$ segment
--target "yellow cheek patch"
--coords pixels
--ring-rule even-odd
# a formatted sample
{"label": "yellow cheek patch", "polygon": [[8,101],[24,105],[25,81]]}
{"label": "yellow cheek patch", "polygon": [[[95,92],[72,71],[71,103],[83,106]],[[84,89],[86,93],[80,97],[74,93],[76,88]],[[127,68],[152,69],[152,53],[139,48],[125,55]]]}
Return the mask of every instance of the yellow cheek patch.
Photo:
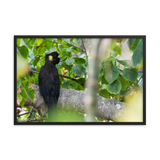
{"label": "yellow cheek patch", "polygon": [[50,55],[49,57],[49,61],[52,61],[53,60],[53,56]]}

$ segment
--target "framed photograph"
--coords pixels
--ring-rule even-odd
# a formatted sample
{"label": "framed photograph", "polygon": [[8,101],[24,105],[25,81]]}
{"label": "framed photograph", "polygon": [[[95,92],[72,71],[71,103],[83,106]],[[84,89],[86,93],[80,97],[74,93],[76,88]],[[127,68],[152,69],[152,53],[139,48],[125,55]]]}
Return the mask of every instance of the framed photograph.
{"label": "framed photograph", "polygon": [[14,125],[59,125],[63,124],[72,125],[146,125],[146,35],[127,35],[103,36],[94,35],[90,36],[86,35],[59,36],[55,35],[50,36],[32,35],[15,35],[14,38]]}

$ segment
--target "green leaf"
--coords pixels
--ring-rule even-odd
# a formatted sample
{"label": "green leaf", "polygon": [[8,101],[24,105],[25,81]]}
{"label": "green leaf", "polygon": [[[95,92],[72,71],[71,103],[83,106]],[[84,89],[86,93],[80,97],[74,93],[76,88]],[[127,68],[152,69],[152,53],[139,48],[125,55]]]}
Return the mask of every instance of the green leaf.
{"label": "green leaf", "polygon": [[102,90],[107,89],[107,85],[105,84],[103,84],[101,88]]}
{"label": "green leaf", "polygon": [[24,88],[21,88],[21,93],[20,94],[22,97],[22,102],[21,100],[20,104],[22,107],[25,103],[27,99],[27,94]]}
{"label": "green leaf", "polygon": [[53,44],[52,39],[48,38],[45,38],[44,42],[43,40],[43,43],[47,49],[47,50],[51,50],[50,49]]}
{"label": "green leaf", "polygon": [[22,97],[18,92],[17,95],[17,97],[21,103],[22,100]]}
{"label": "green leaf", "polygon": [[65,56],[60,59],[61,62],[67,59],[67,56]]}
{"label": "green leaf", "polygon": [[64,38],[63,39],[64,41],[68,43],[70,43],[70,39]]}
{"label": "green leaf", "polygon": [[75,75],[79,76],[85,73],[85,68],[81,65],[77,64],[72,67],[72,71]]}
{"label": "green leaf", "polygon": [[80,41],[80,39],[76,38],[74,38],[73,42],[75,42],[78,46],[78,44]]}
{"label": "green leaf", "polygon": [[74,47],[72,47],[72,52],[75,53],[79,53],[80,51],[78,48]]}
{"label": "green leaf", "polygon": [[30,77],[29,82],[33,84],[35,84],[35,78],[34,77]]}
{"label": "green leaf", "polygon": [[27,47],[25,46],[22,46],[18,47],[18,48],[20,52],[20,53],[24,59],[27,59],[28,57],[29,52]]}
{"label": "green leaf", "polygon": [[66,49],[70,47],[69,46],[65,44],[63,45],[59,45],[59,47],[62,51],[62,49]]}
{"label": "green leaf", "polygon": [[24,90],[27,95],[27,97],[28,97],[33,101],[35,97],[35,89],[29,88],[29,86],[30,82],[26,80],[22,82],[22,85]]}
{"label": "green leaf", "polygon": [[34,78],[33,76],[34,80],[34,83],[37,84],[38,84],[38,74],[34,74]]}
{"label": "green leaf", "polygon": [[120,46],[116,46],[114,50],[116,51],[118,55],[121,55],[121,49],[122,51],[121,46],[120,44]]}
{"label": "green leaf", "polygon": [[26,91],[28,95],[29,98],[33,101],[34,101],[35,95],[35,89],[30,88],[29,87]]}
{"label": "green leaf", "polygon": [[86,61],[84,58],[74,58],[76,64],[84,64]]}
{"label": "green leaf", "polygon": [[23,40],[29,49],[32,49],[34,43],[36,39],[37,38],[23,38]]}
{"label": "green leaf", "polygon": [[81,40],[81,38],[79,38],[77,42],[77,44],[78,46]]}
{"label": "green leaf", "polygon": [[70,82],[68,81],[64,81],[64,83],[60,86],[63,88],[65,88],[69,86]]}
{"label": "green leaf", "polygon": [[69,48],[65,51],[68,52],[72,52],[72,48]]}
{"label": "green leaf", "polygon": [[133,66],[137,66],[137,64],[138,64],[142,61],[143,57],[143,42],[144,41],[140,40],[135,50],[134,50],[132,58]]}
{"label": "green leaf", "polygon": [[62,64],[64,62],[59,62],[56,66],[57,69],[59,69],[59,68]]}
{"label": "green leaf", "polygon": [[106,97],[104,98],[109,98],[109,93],[106,89],[102,89],[101,91],[100,89],[100,95]]}
{"label": "green leaf", "polygon": [[122,96],[124,96],[130,89],[130,87],[127,87],[126,90],[122,91],[122,89],[119,94]]}
{"label": "green leaf", "polygon": [[76,89],[78,87],[78,83],[72,80],[68,80],[70,81],[70,86],[71,84],[72,88]]}
{"label": "green leaf", "polygon": [[17,38],[17,46],[20,46],[21,40],[21,38]]}
{"label": "green leaf", "polygon": [[118,67],[113,65],[109,62],[108,63],[107,61],[105,70],[104,75],[105,79],[110,83],[112,83],[116,78],[117,80],[117,78],[119,74],[119,72]]}
{"label": "green leaf", "polygon": [[39,61],[40,59],[40,57],[38,56],[36,57],[35,58],[32,62],[32,63],[34,66],[35,67]]}
{"label": "green leaf", "polygon": [[102,84],[108,84],[108,83],[103,75],[101,80]]}
{"label": "green leaf", "polygon": [[114,58],[112,58],[111,61],[114,66],[116,65],[116,59]]}
{"label": "green leaf", "polygon": [[131,52],[133,52],[136,48],[140,40],[141,39],[131,38],[130,38],[127,43],[128,43],[128,46]]}
{"label": "green leaf", "polygon": [[27,90],[29,86],[29,81],[25,80],[26,81],[22,81],[22,83],[21,83],[23,87]]}
{"label": "green leaf", "polygon": [[56,49],[53,45],[52,47],[51,45],[50,52],[52,52],[56,51]]}
{"label": "green leaf", "polygon": [[44,52],[45,54],[46,48],[44,46],[40,46],[38,49],[38,55],[44,55]]}
{"label": "green leaf", "polygon": [[83,90],[84,92],[84,89],[79,83],[77,89],[78,90]]}
{"label": "green leaf", "polygon": [[120,81],[122,86],[122,90],[126,90],[126,89],[128,85],[128,81],[127,81],[122,77],[124,76],[121,76]]}
{"label": "green leaf", "polygon": [[119,63],[125,66],[129,66],[129,62],[125,60],[117,60]]}
{"label": "green leaf", "polygon": [[73,58],[69,58],[71,59],[68,59],[64,62],[68,65],[73,65],[75,61]]}
{"label": "green leaf", "polygon": [[134,68],[125,68],[123,71],[123,77],[127,80],[133,82],[135,82],[137,79],[138,73],[136,69]]}
{"label": "green leaf", "polygon": [[74,38],[71,38],[70,40],[70,44],[72,42]]}
{"label": "green leaf", "polygon": [[21,84],[21,80],[19,78],[17,81],[17,88],[19,88]]}
{"label": "green leaf", "polygon": [[122,87],[120,81],[116,80],[112,83],[107,85],[107,90],[112,93],[116,93],[115,94],[119,93],[119,91],[120,91]]}

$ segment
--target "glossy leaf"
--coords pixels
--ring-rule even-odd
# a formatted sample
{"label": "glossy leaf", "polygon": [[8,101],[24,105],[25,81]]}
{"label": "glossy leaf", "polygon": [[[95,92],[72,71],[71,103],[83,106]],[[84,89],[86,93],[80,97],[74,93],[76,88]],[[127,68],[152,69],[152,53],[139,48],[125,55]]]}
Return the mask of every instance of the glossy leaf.
{"label": "glossy leaf", "polygon": [[135,82],[137,79],[138,73],[136,69],[134,68],[125,68],[123,71],[123,77],[127,80],[133,82]]}
{"label": "glossy leaf", "polygon": [[135,50],[134,50],[132,58],[133,66],[137,66],[140,62],[141,64],[141,62],[143,58],[143,42],[144,41],[140,40]]}
{"label": "glossy leaf", "polygon": [[73,58],[69,58],[71,59],[68,59],[64,62],[68,65],[73,65],[75,61]]}
{"label": "glossy leaf", "polygon": [[70,39],[66,38],[63,38],[64,41],[68,43],[70,43]]}
{"label": "glossy leaf", "polygon": [[112,93],[116,93],[115,94],[119,93],[120,89],[121,91],[122,86],[120,82],[121,81],[116,80],[112,83],[107,85],[107,90]]}
{"label": "glossy leaf", "polygon": [[119,72],[118,67],[113,65],[109,62],[105,64],[107,65],[106,66],[104,74],[105,79],[110,83],[112,83],[116,78],[117,80],[117,78],[119,74]]}
{"label": "glossy leaf", "polygon": [[21,40],[21,38],[17,38],[17,46],[20,46]]}
{"label": "glossy leaf", "polygon": [[53,43],[51,39],[47,38],[43,41],[43,43],[47,49],[48,50],[50,50],[51,46],[52,48]]}
{"label": "glossy leaf", "polygon": [[27,47],[25,46],[22,46],[18,47],[18,48],[20,52],[20,53],[24,59],[27,59],[28,57],[29,52]]}
{"label": "glossy leaf", "polygon": [[38,56],[36,57],[35,58],[32,62],[33,65],[36,66],[40,59],[40,57]]}
{"label": "glossy leaf", "polygon": [[122,86],[122,90],[126,90],[126,89],[128,85],[128,81],[127,81],[122,77],[124,76],[121,76],[120,81]]}
{"label": "glossy leaf", "polygon": [[38,55],[44,55],[44,54],[46,50],[47,49],[43,46],[41,46],[39,47],[37,53],[38,51]]}
{"label": "glossy leaf", "polygon": [[33,45],[36,40],[36,38],[23,38],[23,40],[29,49],[32,49]]}
{"label": "glossy leaf", "polygon": [[21,91],[20,95],[22,96],[22,100],[21,100],[20,104],[22,107],[25,103],[27,99],[27,94],[24,88],[22,88]]}
{"label": "glossy leaf", "polygon": [[84,58],[74,58],[76,64],[84,64],[86,61]]}
{"label": "glossy leaf", "polygon": [[30,85],[29,81],[25,80],[27,81],[23,81],[22,84],[23,88],[24,88],[26,95],[27,93],[27,97],[28,97],[33,101],[35,97],[35,89],[33,89],[30,87],[28,86]]}
{"label": "glossy leaf", "polygon": [[18,93],[17,92],[17,97],[20,103],[22,100],[22,96]]}
{"label": "glossy leaf", "polygon": [[19,88],[21,84],[21,80],[19,78],[17,81],[17,88]]}
{"label": "glossy leaf", "polygon": [[136,48],[140,40],[141,39],[131,38],[130,38],[127,43],[128,43],[128,46],[131,52],[133,52]]}
{"label": "glossy leaf", "polygon": [[108,93],[107,89],[104,89],[100,90],[100,94],[99,92],[100,95],[106,97],[104,98],[109,98],[109,91]]}
{"label": "glossy leaf", "polygon": [[68,87],[70,83],[69,81],[64,81],[64,82],[61,87],[64,88]]}
{"label": "glossy leaf", "polygon": [[125,60],[117,60],[118,62],[124,66],[129,66],[129,62]]}
{"label": "glossy leaf", "polygon": [[85,68],[81,65],[77,64],[72,67],[72,71],[75,75],[79,76],[85,73]]}

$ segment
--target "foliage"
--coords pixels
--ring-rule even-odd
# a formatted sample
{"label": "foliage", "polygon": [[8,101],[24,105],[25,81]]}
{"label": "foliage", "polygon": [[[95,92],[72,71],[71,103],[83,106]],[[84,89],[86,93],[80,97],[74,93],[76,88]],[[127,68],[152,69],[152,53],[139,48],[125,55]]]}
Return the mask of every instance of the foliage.
{"label": "foliage", "polygon": [[[17,41],[17,104],[23,107],[23,106],[29,97],[34,103],[35,97],[35,91],[31,84],[38,83],[38,74],[33,72],[28,72],[30,67],[31,70],[39,71],[45,62],[45,55],[51,52],[56,51],[60,54],[61,59],[59,64],[56,66],[59,72],[60,78],[60,84],[61,88],[65,88],[79,90],[84,90],[85,82],[88,77],[88,71],[87,69],[89,60],[93,59],[90,53],[85,53],[85,50],[81,44],[82,39],[80,38],[43,38],[24,38],[22,39],[18,38]],[[124,96],[132,87],[138,80],[138,71],[143,68],[143,39],[130,38],[132,39],[127,39],[128,47],[132,56],[131,62],[124,60],[120,60],[116,57],[122,54],[122,48],[121,42],[115,39],[111,41],[110,47],[106,53],[107,56],[104,56],[101,63],[98,81],[98,94],[106,98],[111,98],[116,97],[117,99]],[[26,120],[28,115],[27,113],[26,115],[18,118],[18,120]],[[32,118],[39,117],[37,112],[33,112]],[[71,121],[75,121],[75,118],[68,120]],[[64,110],[63,114],[67,112]],[[80,121],[83,121],[83,117]],[[123,97],[121,100],[124,101]],[[32,108],[30,106],[29,110]],[[74,113],[75,115],[79,113]],[[141,90],[141,87],[138,89]],[[47,118],[46,117],[41,118]]]}

